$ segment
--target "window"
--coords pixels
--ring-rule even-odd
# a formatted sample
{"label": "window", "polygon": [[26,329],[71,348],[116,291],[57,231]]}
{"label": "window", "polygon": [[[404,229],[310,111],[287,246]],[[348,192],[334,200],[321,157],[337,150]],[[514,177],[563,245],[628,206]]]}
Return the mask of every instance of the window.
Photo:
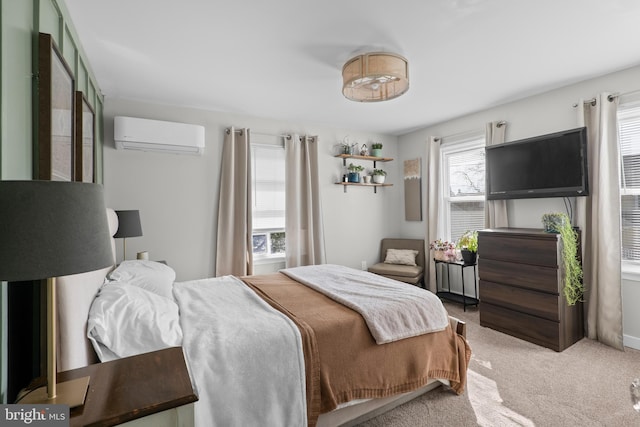
{"label": "window", "polygon": [[485,178],[485,138],[482,134],[478,136],[458,141],[444,143],[441,147],[442,175],[441,210],[441,224],[444,229],[444,238],[451,241],[457,241],[466,230],[478,230],[484,228]]}
{"label": "window", "polygon": [[285,153],[283,145],[253,144],[251,157],[252,163],[252,199],[253,213],[252,220],[253,224],[252,234],[254,259],[264,259],[284,256],[285,252]]}
{"label": "window", "polygon": [[621,212],[622,260],[640,262],[640,103],[620,105],[617,113],[620,148],[621,179]]}

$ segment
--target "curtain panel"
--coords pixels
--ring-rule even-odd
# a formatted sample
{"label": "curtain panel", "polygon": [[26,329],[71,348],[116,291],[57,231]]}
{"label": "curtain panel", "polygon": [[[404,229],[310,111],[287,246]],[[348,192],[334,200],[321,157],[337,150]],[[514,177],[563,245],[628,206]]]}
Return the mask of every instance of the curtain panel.
{"label": "curtain panel", "polygon": [[590,196],[578,197],[576,206],[577,222],[582,234],[582,249],[586,307],[586,328],[588,337],[618,349],[623,349],[623,337],[621,281],[621,241],[619,163],[619,146],[617,126],[617,113],[618,97],[613,97],[610,101],[608,93],[602,93],[592,102],[578,102],[578,125],[587,127],[589,180]]}
{"label": "curtain panel", "polygon": [[[491,228],[508,227],[507,200],[485,200],[485,228]],[[486,124],[485,138],[487,146],[500,144],[505,142],[506,122],[502,121],[494,121]]]}
{"label": "curtain panel", "polygon": [[250,129],[237,129],[232,128],[225,130],[221,169],[216,254],[216,276],[231,275],[249,275],[253,274],[252,238],[251,179]]}
{"label": "curtain panel", "polygon": [[427,151],[428,167],[428,181],[426,187],[426,210],[428,218],[426,231],[427,237],[426,245],[427,260],[424,278],[425,287],[434,293],[437,292],[437,287],[435,269],[435,263],[431,261],[431,257],[429,248],[429,244],[439,238],[438,235],[439,210],[441,185],[440,182],[440,149],[441,139],[437,137],[431,136],[428,141]]}
{"label": "curtain panel", "polygon": [[286,207],[285,215],[286,267],[291,267],[321,264],[325,263],[325,251],[318,167],[318,137],[292,135],[291,138],[285,139],[285,175],[286,189],[285,193]]}

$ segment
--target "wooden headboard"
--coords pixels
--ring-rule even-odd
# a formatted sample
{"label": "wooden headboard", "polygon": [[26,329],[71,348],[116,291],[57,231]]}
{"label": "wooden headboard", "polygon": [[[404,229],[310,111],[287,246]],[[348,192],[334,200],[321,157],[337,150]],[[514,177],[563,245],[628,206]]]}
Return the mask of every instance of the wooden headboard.
{"label": "wooden headboard", "polygon": [[[98,290],[103,283],[106,276],[113,267],[113,265],[104,269],[80,274],[61,277],[57,278],[57,307],[58,321],[57,372],[64,371],[93,364],[99,361],[87,336],[87,319],[92,302]],[[118,218],[113,209],[107,209],[107,213],[110,235],[114,235],[118,228]],[[115,240],[111,237],[111,245],[113,253],[114,264],[115,266]]]}

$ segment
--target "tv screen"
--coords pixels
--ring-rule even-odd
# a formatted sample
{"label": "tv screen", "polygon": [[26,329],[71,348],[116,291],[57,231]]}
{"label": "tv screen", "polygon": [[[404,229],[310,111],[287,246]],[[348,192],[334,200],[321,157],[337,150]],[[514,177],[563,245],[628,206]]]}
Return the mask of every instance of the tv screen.
{"label": "tv screen", "polygon": [[486,147],[486,192],[488,200],[549,197],[566,197],[585,196],[589,194],[588,183],[587,148],[586,128],[585,127],[565,131],[492,146]]}

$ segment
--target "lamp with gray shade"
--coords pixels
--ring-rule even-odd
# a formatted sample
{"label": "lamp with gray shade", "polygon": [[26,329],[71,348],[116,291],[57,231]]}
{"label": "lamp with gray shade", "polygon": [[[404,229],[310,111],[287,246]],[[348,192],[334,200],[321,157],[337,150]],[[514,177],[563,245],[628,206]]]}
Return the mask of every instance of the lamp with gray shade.
{"label": "lamp with gray shade", "polygon": [[118,229],[113,238],[123,238],[123,260],[126,260],[126,237],[138,237],[143,235],[142,233],[139,210],[117,210],[116,213],[118,217]]}
{"label": "lamp with gray shade", "polygon": [[0,281],[29,281],[47,279],[47,386],[28,393],[19,403],[68,404],[71,408],[83,404],[89,382],[89,377],[56,384],[56,328],[56,277],[87,272],[104,268],[113,264],[113,259],[102,186],[88,183],[47,181],[0,181]]}

